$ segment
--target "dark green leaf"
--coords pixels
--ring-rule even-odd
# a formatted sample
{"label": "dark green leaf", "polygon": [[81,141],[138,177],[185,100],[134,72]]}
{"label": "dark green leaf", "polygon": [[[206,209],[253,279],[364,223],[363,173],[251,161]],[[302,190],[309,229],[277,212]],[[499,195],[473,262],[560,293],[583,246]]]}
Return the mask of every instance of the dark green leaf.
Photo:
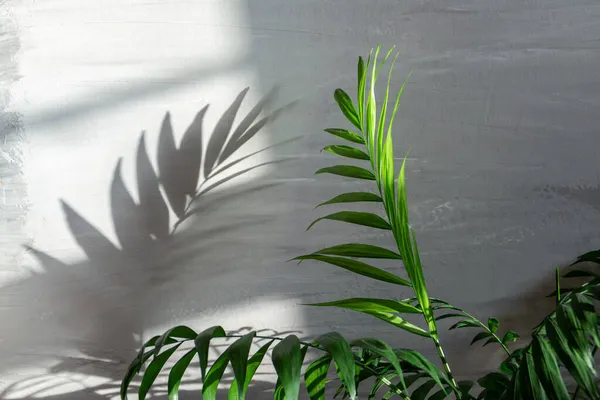
{"label": "dark green leaf", "polygon": [[411,395],[411,399],[414,400],[425,400],[429,392],[436,386],[436,382],[433,380],[429,380],[424,383],[416,389],[415,389]]}
{"label": "dark green leaf", "polygon": [[295,260],[314,260],[328,263],[361,275],[369,277],[373,279],[404,286],[411,286],[409,282],[397,276],[386,271],[382,270],[360,261],[341,257],[334,257],[315,254],[311,255],[301,256],[294,259]]}
{"label": "dark green leaf", "polygon": [[274,392],[274,400],[286,400],[286,399],[283,387],[279,378],[276,383],[275,389]]}
{"label": "dark green leaf", "polygon": [[173,353],[177,350],[181,343],[179,343],[174,346],[163,352],[154,358],[147,368],[143,376],[141,384],[139,390],[139,399],[144,400],[154,382],[164,365]]}
{"label": "dark green leaf", "polygon": [[[560,291],[561,296],[562,296],[569,293],[573,291],[573,289],[571,288],[561,288]],[[553,292],[546,296],[546,297],[551,298],[549,297],[554,297],[557,295],[558,291],[554,290]]]}
{"label": "dark green leaf", "polygon": [[587,262],[600,263],[600,249],[597,250],[588,252],[578,257],[577,261],[572,264],[573,265],[584,262]]}
{"label": "dark green leaf", "polygon": [[584,277],[588,278],[589,277],[597,279],[600,279],[600,275],[595,273],[591,271],[579,270],[571,270],[562,277],[569,278]]}
{"label": "dark green leaf", "polygon": [[339,333],[331,332],[320,336],[315,342],[319,344],[325,351],[331,355],[336,365],[338,374],[348,394],[352,400],[356,399],[355,369],[354,358],[350,345],[346,341]]}
{"label": "dark green leaf", "polygon": [[496,389],[503,391],[510,383],[510,379],[504,374],[496,372],[492,372],[487,374],[478,380],[479,385],[485,389],[497,390]]}
{"label": "dark green leaf", "polygon": [[472,345],[478,341],[485,339],[492,336],[493,335],[486,331],[482,332],[481,332],[476,335],[471,342],[470,345]]}
{"label": "dark green leaf", "polygon": [[330,174],[346,177],[366,180],[370,180],[374,181],[376,179],[372,172],[366,169],[357,166],[347,165],[334,165],[336,166],[326,167],[318,170],[315,174],[329,173]]}
{"label": "dark green leaf", "polygon": [[440,390],[436,392],[429,397],[428,400],[442,400],[448,398],[449,395],[451,394],[447,392],[448,391]]}
{"label": "dark green leaf", "polygon": [[585,392],[589,396],[593,398],[599,397],[598,392],[593,379],[594,371],[590,369],[587,361],[575,352],[571,351],[571,347],[568,340],[559,325],[554,319],[550,318],[545,325],[549,341],[558,358],[570,373],[579,385]]}
{"label": "dark green leaf", "polygon": [[186,326],[180,325],[182,326],[177,326],[166,331],[156,342],[154,352],[155,357],[157,357],[162,347],[168,339],[172,338],[193,339],[196,337],[197,333],[192,329]]}
{"label": "dark green leaf", "polygon": [[345,129],[329,128],[330,129],[325,129],[325,133],[326,132],[351,142],[364,145],[365,143],[364,139],[359,135],[353,132],[349,131]]}
{"label": "dark green leaf", "polygon": [[404,380],[407,388],[409,388],[417,381],[422,378],[426,378],[430,376],[429,375],[425,373],[416,373],[404,377]]}
{"label": "dark green leaf", "polygon": [[395,300],[388,299],[366,298],[352,298],[348,299],[322,303],[308,304],[314,306],[333,306],[342,308],[346,308],[358,311],[367,310],[379,310],[388,312],[418,314],[422,313],[420,309],[410,304]]}
{"label": "dark green leaf", "polygon": [[497,343],[497,342],[496,338],[493,337],[491,338],[486,341],[482,347],[484,347],[488,345],[493,343]]}
{"label": "dark green leaf", "polygon": [[178,400],[178,392],[181,380],[191,361],[196,353],[196,349],[194,348],[189,351],[182,357],[178,360],[171,370],[168,380],[168,390],[169,400]]}
{"label": "dark green leaf", "polygon": [[480,326],[477,322],[470,320],[462,320],[464,321],[460,321],[450,327],[449,330],[468,327],[480,327]]}
{"label": "dark green leaf", "polygon": [[510,342],[515,342],[519,337],[519,336],[516,332],[512,331],[507,331],[509,332],[506,332],[502,339],[502,343],[505,344],[509,343]]}
{"label": "dark green leaf", "polygon": [[488,319],[488,326],[491,332],[494,333],[497,331],[499,325],[499,321],[495,318],[491,317],[489,318]]}
{"label": "dark green leaf", "polygon": [[537,335],[533,337],[532,350],[533,362],[536,374],[550,399],[557,400],[568,400],[570,397],[562,378],[558,363],[551,345],[544,339]]}
{"label": "dark green leaf", "polygon": [[346,92],[341,89],[336,89],[334,93],[334,99],[338,104],[345,117],[356,127],[361,130],[357,112],[349,96]]}
{"label": "dark green leaf", "polygon": [[[449,314],[444,314],[439,316],[434,319],[439,320],[450,318],[463,317],[464,317],[464,314],[451,313]],[[433,307],[436,308],[438,307]]]}
{"label": "dark green leaf", "polygon": [[209,370],[206,375],[202,389],[202,400],[216,400],[216,397],[218,386],[229,361],[229,349],[228,349],[220,355]]}
{"label": "dark green leaf", "polygon": [[378,355],[387,359],[394,368],[398,375],[397,375],[400,380],[400,385],[404,392],[407,388],[404,381],[403,372],[398,358],[391,347],[386,343],[380,340],[376,339],[365,338],[354,341],[351,344],[352,347],[359,347],[370,351]]}
{"label": "dark green leaf", "polygon": [[370,159],[368,155],[362,151],[353,147],[345,145],[329,145],[324,148],[325,151],[344,157],[355,159],[364,160],[368,160]]}
{"label": "dark green leaf", "polygon": [[[238,382],[246,382],[246,373],[250,347],[257,332],[253,331],[235,341],[229,348],[229,357],[234,373],[235,380]],[[244,400],[244,387],[239,385],[237,394],[239,399]]]}
{"label": "dark green leaf", "polygon": [[581,322],[577,317],[573,309],[569,305],[563,304],[556,309],[556,320],[563,334],[567,339],[573,352],[577,354],[585,362],[589,369],[594,370],[593,361],[590,345],[586,336]]}
{"label": "dark green leaf", "polygon": [[408,363],[412,365],[426,373],[444,390],[446,390],[445,386],[441,383],[443,379],[447,384],[450,384],[444,374],[425,357],[420,353],[416,351],[407,349],[394,349],[395,352],[399,359]]}
{"label": "dark green leaf", "polygon": [[324,205],[336,204],[341,203],[366,202],[382,202],[381,197],[375,194],[366,192],[352,192],[339,195],[323,203],[319,204],[316,208]]}
{"label": "dark green leaf", "polygon": [[303,360],[302,358],[299,339],[294,335],[289,335],[274,347],[272,357],[273,364],[284,391],[286,400],[297,400],[299,395],[299,390],[302,364]]}
{"label": "dark green leaf", "polygon": [[[526,371],[526,375],[528,379],[529,387],[527,391],[532,395],[527,397],[527,398],[543,400],[547,398],[544,390],[540,381],[539,380],[534,367],[534,362],[533,357],[530,350],[525,355],[525,360],[524,358],[525,365],[520,368],[520,372]],[[522,385],[524,382],[524,378],[522,378]]]}
{"label": "dark green leaf", "polygon": [[471,381],[463,380],[465,381],[460,381],[458,382],[458,386],[459,390],[464,397],[464,398],[468,398],[469,393],[475,384]]}
{"label": "dark green leaf", "polygon": [[[245,382],[243,383],[241,388],[244,398],[249,385],[256,371],[261,364],[267,351],[272,344],[274,340],[271,340],[260,348],[248,361],[248,365],[247,365]],[[231,385],[228,396],[228,400],[240,400],[239,393],[238,382],[235,378]]]}
{"label": "dark green leaf", "polygon": [[[143,351],[146,346],[143,346],[140,353],[134,359],[129,366],[120,386],[120,396],[122,400],[127,400],[127,392],[129,385],[135,376],[140,370],[142,365],[153,355],[153,350],[150,350],[144,353]],[[159,336],[154,336],[154,342]]]}
{"label": "dark green leaf", "polygon": [[208,362],[208,354],[210,342],[211,339],[217,337],[226,337],[224,329],[220,326],[214,326],[209,328],[198,334],[194,341],[195,346],[197,350],[199,359],[202,380],[204,381],[205,377],[206,370]]}
{"label": "dark green leaf", "polygon": [[307,229],[308,230],[315,224],[320,221],[325,219],[329,220],[340,221],[364,226],[387,230],[391,230],[390,225],[381,217],[375,214],[362,212],[348,211],[343,211],[319,218],[311,223]]}
{"label": "dark green leaf", "polygon": [[391,300],[357,298],[323,303],[309,304],[313,306],[330,306],[349,309],[373,316],[409,332],[425,337],[430,337],[429,333],[421,328],[409,322],[397,315],[398,312],[420,313],[420,310],[413,307],[405,303],[398,302]]}
{"label": "dark green leaf", "polygon": [[587,297],[577,292],[572,298],[571,304],[574,312],[579,321],[581,322],[584,332],[591,337],[596,347],[600,347],[600,338],[598,334],[598,322],[599,322],[594,305]]}
{"label": "dark green leaf", "polygon": [[354,243],[348,243],[327,248],[314,252],[314,254],[320,254],[362,258],[385,259],[401,259],[400,254],[378,246]]}
{"label": "dark green leaf", "polygon": [[308,394],[310,399],[311,400],[325,400],[325,395],[326,379],[331,361],[331,355],[326,355],[311,363],[307,368],[304,376]]}

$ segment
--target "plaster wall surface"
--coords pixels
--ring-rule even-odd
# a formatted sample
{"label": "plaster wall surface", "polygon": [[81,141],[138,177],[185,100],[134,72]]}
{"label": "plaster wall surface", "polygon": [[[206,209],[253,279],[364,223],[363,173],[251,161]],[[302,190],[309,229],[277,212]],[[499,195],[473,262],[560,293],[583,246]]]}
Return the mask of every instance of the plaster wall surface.
{"label": "plaster wall surface", "polygon": [[[378,44],[402,51],[391,84],[396,91],[411,70],[394,131],[395,152],[400,159],[411,147],[407,168],[411,219],[419,240],[430,292],[482,317],[497,316],[502,328],[527,333],[553,304],[543,297],[552,290],[553,269],[600,244],[599,138],[600,107],[600,8],[594,0],[532,1],[251,0],[155,1],[0,0],[0,231],[0,382],[3,398],[109,398],[116,394],[115,384],[140,341],[179,322],[201,329],[218,323],[231,330],[247,327],[311,336],[334,329],[350,337],[374,336],[433,355],[430,344],[392,331],[382,323],[349,312],[301,307],[303,303],[350,297],[407,297],[409,293],[316,263],[286,263],[290,258],[345,241],[393,245],[386,233],[323,222],[305,233],[306,226],[326,210],[313,210],[315,205],[343,192],[374,187],[313,173],[339,160],[318,151],[333,140],[321,131],[344,123],[332,96],[335,87],[355,92],[356,59]],[[227,109],[247,86],[235,126],[276,86],[279,94],[264,109],[263,115],[295,101],[238,150],[232,160],[262,150],[228,170],[224,177],[261,165],[222,184],[193,204],[197,211],[172,234],[149,238],[149,230],[171,231],[178,216],[158,203],[146,203],[142,217],[133,208],[156,183],[147,167],[159,170],[161,162],[182,167],[169,181],[180,186],[191,179],[187,167],[198,160],[157,149],[170,147],[159,135],[167,117],[178,145],[201,109],[204,149],[220,119],[228,121]],[[471,379],[495,367],[503,355],[490,347],[483,351],[468,348],[471,332],[451,332],[443,337],[458,376]],[[142,131],[147,157],[137,155]],[[402,275],[401,264],[379,264]],[[259,382],[255,399],[265,395]]]}

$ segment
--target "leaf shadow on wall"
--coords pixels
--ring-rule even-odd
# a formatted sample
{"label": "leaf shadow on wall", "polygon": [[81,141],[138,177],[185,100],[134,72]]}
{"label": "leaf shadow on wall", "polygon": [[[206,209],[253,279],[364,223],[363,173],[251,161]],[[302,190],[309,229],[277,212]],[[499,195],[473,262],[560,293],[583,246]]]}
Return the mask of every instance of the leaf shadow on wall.
{"label": "leaf shadow on wall", "polygon": [[[218,275],[227,275],[236,265],[206,268],[202,263],[211,261],[202,257],[220,242],[242,241],[249,230],[274,219],[271,209],[231,216],[228,206],[260,194],[262,200],[279,182],[246,184],[237,189],[227,188],[219,193],[213,193],[231,180],[264,166],[289,160],[281,159],[259,163],[252,162],[258,153],[297,139],[291,139],[244,155],[245,146],[261,129],[295,104],[290,103],[267,114],[265,109],[274,101],[275,89],[267,94],[235,125],[236,118],[249,88],[245,88],[235,99],[218,120],[207,141],[203,134],[203,121],[209,106],[199,110],[177,146],[168,111],[161,124],[155,170],[148,153],[144,131],[140,136],[135,160],[138,203],[122,180],[122,159],[116,164],[110,189],[111,216],[118,243],[118,247],[64,200],[61,205],[69,229],[87,259],[75,265],[66,263],[37,248],[25,246],[43,268],[43,272],[34,272],[24,280],[0,289],[0,304],[12,306],[2,307],[4,324],[0,327],[0,352],[7,365],[36,365],[42,359],[60,360],[48,367],[48,373],[69,375],[89,372],[94,376],[109,379],[110,383],[53,396],[45,393],[44,398],[109,398],[117,393],[97,394],[105,390],[118,388],[118,381],[143,340],[143,335],[147,330],[178,319],[195,316],[218,301],[215,294],[185,292],[190,289],[180,286],[192,271],[208,281]],[[45,375],[16,383],[0,393],[1,398],[32,398],[48,391],[48,385],[61,386]],[[58,349],[69,350],[74,356],[63,356]],[[219,297],[229,298],[217,290]],[[255,387],[262,388],[260,378]],[[28,349],[18,353],[13,349]]]}

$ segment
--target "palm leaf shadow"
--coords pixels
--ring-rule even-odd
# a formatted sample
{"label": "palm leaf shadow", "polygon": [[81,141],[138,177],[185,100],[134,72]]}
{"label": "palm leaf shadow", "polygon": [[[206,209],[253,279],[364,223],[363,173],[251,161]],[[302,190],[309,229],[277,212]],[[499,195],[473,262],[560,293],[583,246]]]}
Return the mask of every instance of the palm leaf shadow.
{"label": "palm leaf shadow", "polygon": [[[67,329],[71,328],[83,337],[64,338],[83,354],[81,360],[71,363],[64,360],[55,367],[56,371],[68,372],[87,358],[111,367],[100,370],[124,370],[134,350],[140,346],[139,337],[151,325],[136,309],[151,309],[156,300],[145,294],[178,274],[178,267],[193,251],[184,251],[191,241],[208,242],[245,226],[267,222],[270,217],[252,216],[189,234],[184,241],[172,241],[182,222],[214,205],[221,206],[244,195],[250,195],[267,189],[277,183],[257,185],[232,193],[220,193],[215,200],[205,196],[224,183],[269,162],[253,166],[232,174],[229,168],[249,160],[265,149],[234,159],[239,150],[267,124],[296,103],[291,103],[274,111],[255,122],[273,100],[274,90],[257,103],[235,128],[234,123],[248,88],[245,88],[221,117],[206,145],[203,141],[203,121],[209,106],[199,111],[177,146],[173,133],[170,112],[165,114],[160,130],[155,171],[147,151],[145,131],[141,133],[136,152],[136,187],[140,202],[135,201],[122,179],[120,158],[116,164],[110,189],[111,216],[117,239],[116,245],[63,199],[61,203],[66,223],[77,244],[86,256],[86,260],[76,265],[69,265],[32,246],[26,248],[42,267],[44,273],[35,273],[0,293],[8,301],[33,294],[37,303],[27,305],[23,314],[43,314],[49,311],[56,314],[56,323]],[[52,299],[44,301],[46,295],[60,297],[60,310]],[[176,253],[166,264],[164,254]],[[178,218],[170,222],[171,210]],[[106,377],[113,379],[112,372],[107,372]],[[21,318],[21,326],[27,326]]]}

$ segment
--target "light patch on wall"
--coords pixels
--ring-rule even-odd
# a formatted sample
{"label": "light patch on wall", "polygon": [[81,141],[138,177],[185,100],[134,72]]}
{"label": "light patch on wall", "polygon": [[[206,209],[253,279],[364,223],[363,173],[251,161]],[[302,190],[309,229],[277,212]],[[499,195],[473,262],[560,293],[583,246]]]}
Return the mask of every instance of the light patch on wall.
{"label": "light patch on wall", "polygon": [[[134,200],[139,201],[136,168],[136,153],[142,130],[150,164],[157,170],[159,132],[166,113],[170,113],[175,143],[179,143],[198,112],[209,104],[203,123],[203,140],[205,147],[217,122],[243,89],[250,88],[240,108],[234,126],[263,98],[258,76],[249,56],[251,49],[244,23],[244,2],[202,1],[106,1],[85,4],[77,0],[22,1],[14,6],[20,29],[21,48],[17,56],[21,79],[11,87],[11,111],[22,115],[25,140],[23,168],[28,190],[27,228],[31,257],[25,258],[35,270],[43,264],[45,273],[25,275],[14,286],[2,288],[0,307],[7,322],[0,332],[0,358],[10,353],[10,374],[2,374],[0,388],[14,379],[29,379],[41,369],[46,376],[52,360],[77,351],[96,357],[106,350],[111,363],[126,355],[125,348],[132,348],[130,336],[158,326],[171,317],[165,298],[175,297],[173,308],[189,306],[189,316],[199,326],[208,307],[223,309],[230,317],[220,321],[234,328],[240,323],[279,326],[288,323],[273,310],[287,310],[280,300],[265,300],[263,294],[247,309],[248,292],[234,295],[220,289],[226,283],[264,279],[256,270],[229,270],[237,264],[227,257],[237,256],[245,249],[237,245],[234,251],[222,251],[222,237],[244,242],[238,226],[243,218],[218,219],[225,226],[222,236],[197,231],[135,253],[120,251],[125,247],[119,234],[110,194],[115,168],[121,158],[123,184]],[[78,234],[66,221],[68,217],[93,226],[109,245],[91,252],[73,237]],[[267,125],[237,153],[234,159],[269,146]],[[228,170],[229,174],[271,159],[268,150]],[[253,182],[261,173],[261,168],[230,181],[231,186]],[[148,302],[147,288],[160,290],[161,305]],[[35,360],[14,354],[26,345]],[[147,312],[159,316],[149,322],[141,316]],[[43,329],[44,344],[33,338]],[[65,370],[68,377],[78,379],[73,370]],[[124,366],[120,364],[110,372],[119,374]],[[80,362],[86,357],[73,353],[72,358]],[[89,239],[88,232],[79,231],[80,238]],[[246,255],[247,261],[259,266],[263,265]],[[198,282],[208,288],[198,293]],[[171,208],[171,226],[175,222]],[[113,252],[110,242],[119,248]]]}
{"label": "light patch on wall", "polygon": [[[110,1],[84,4],[74,0],[25,2],[17,7],[15,13],[20,23],[22,48],[18,58],[21,79],[13,88],[14,110],[24,115],[24,128],[31,142],[26,153],[25,167],[32,207],[29,217],[33,242],[36,246],[51,250],[56,256],[79,258],[81,254],[75,254],[57,199],[64,199],[111,239],[116,240],[110,219],[108,193],[116,161],[123,156],[123,176],[126,185],[135,198],[135,151],[141,130],[147,131],[146,142],[150,158],[155,164],[158,133],[165,112],[170,111],[177,142],[202,106],[210,105],[204,121],[205,139],[209,136],[218,119],[243,88],[251,87],[236,119],[246,114],[262,95],[255,71],[249,61],[250,42],[244,29],[244,8],[242,3],[216,1],[137,2]],[[247,152],[267,147],[267,127],[246,146]],[[259,169],[232,182],[239,183],[257,176]],[[251,162],[259,163],[269,158],[265,151]]]}

